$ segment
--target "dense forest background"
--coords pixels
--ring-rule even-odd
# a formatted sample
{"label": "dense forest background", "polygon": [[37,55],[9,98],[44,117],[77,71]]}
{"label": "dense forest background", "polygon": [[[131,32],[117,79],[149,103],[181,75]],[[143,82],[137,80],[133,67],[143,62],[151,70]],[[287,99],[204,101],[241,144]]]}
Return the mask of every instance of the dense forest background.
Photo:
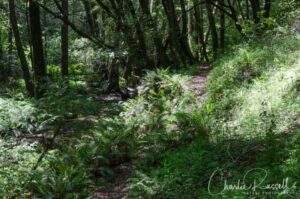
{"label": "dense forest background", "polygon": [[[7,198],[222,198],[299,198],[300,166],[300,94],[300,5],[298,0],[81,0],[52,0],[48,1],[30,0],[0,0],[0,197]],[[264,188],[247,190],[234,188],[225,190],[223,183],[236,184],[243,178],[243,185],[251,185],[258,180]],[[270,188],[266,185],[284,183],[284,187]]]}

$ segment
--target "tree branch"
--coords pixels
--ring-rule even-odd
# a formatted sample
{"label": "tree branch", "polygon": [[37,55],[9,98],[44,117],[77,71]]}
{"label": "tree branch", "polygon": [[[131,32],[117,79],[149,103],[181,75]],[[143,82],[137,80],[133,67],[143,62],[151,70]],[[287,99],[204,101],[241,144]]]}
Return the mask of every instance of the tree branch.
{"label": "tree branch", "polygon": [[89,40],[99,46],[108,48],[112,50],[116,48],[115,47],[105,43],[105,42],[97,38],[93,37],[81,30],[73,23],[69,20],[64,17],[61,9],[62,9],[57,0],[54,0],[55,3],[60,12],[61,13],[56,13],[42,4],[43,3],[39,3],[39,6],[54,17],[55,18],[59,19],[64,23],[68,25],[79,35]]}

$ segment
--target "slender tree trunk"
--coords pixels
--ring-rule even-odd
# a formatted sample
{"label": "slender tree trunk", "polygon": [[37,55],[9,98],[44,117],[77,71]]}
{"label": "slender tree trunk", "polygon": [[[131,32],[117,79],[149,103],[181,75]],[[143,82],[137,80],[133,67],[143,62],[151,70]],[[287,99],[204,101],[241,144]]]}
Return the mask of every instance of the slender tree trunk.
{"label": "slender tree trunk", "polygon": [[8,63],[9,69],[7,70],[6,71],[7,74],[5,75],[9,75],[9,71],[12,66],[13,58],[13,31],[11,25],[11,23],[9,23],[8,39],[9,44],[8,53]]}
{"label": "slender tree trunk", "polygon": [[246,19],[250,20],[248,19],[250,19],[250,15],[249,4],[249,0],[246,0]]}
{"label": "slender tree trunk", "polygon": [[151,35],[153,38],[153,42],[155,46],[157,56],[159,59],[160,65],[166,67],[170,65],[170,61],[166,52],[164,49],[162,42],[162,40],[159,36],[155,22],[151,14],[150,9],[150,5],[148,0],[139,0],[139,1],[144,18],[144,21],[148,27],[152,30],[153,30],[153,34]]}
{"label": "slender tree trunk", "polygon": [[[62,23],[61,28],[61,71],[63,76],[68,76],[69,72],[69,65],[68,46],[69,45],[68,40],[68,26],[66,23]],[[66,19],[64,20],[68,20],[68,0],[62,0],[62,6],[63,12],[64,10],[63,17]]]}
{"label": "slender tree trunk", "polygon": [[[46,30],[47,26],[47,13],[44,11],[42,11],[42,17],[43,17],[42,21],[43,21],[42,25],[43,29],[42,30],[44,41],[44,55],[45,63],[47,66],[48,56],[47,51],[48,53],[47,46],[47,28]],[[45,2],[45,5],[47,5],[47,2]]]}
{"label": "slender tree trunk", "polygon": [[[238,15],[236,10],[234,6],[231,1],[232,0],[227,0],[228,4],[228,5],[225,6],[228,7],[230,11],[231,12],[228,12],[227,16],[229,16],[233,21],[236,28],[242,36],[245,36],[243,32],[243,29],[239,21]],[[221,11],[225,14],[224,9],[217,8]],[[248,1],[245,2],[248,3]]]}
{"label": "slender tree trunk", "polygon": [[[222,50],[225,46],[225,13],[222,11],[220,11],[220,48],[222,48]],[[221,4],[224,4],[224,0],[221,0]]]}
{"label": "slender tree trunk", "polygon": [[210,3],[209,0],[206,0],[206,5],[207,13],[209,24],[211,30],[212,42],[212,47],[214,55],[216,55],[219,47],[218,40],[218,36],[215,20],[213,13],[213,11]]}
{"label": "slender tree trunk", "polygon": [[[3,57],[3,50],[2,37],[1,32],[0,35],[0,65],[2,63],[4,55]],[[2,68],[2,65],[1,66]]]}
{"label": "slender tree trunk", "polygon": [[[2,35],[0,31],[0,72],[2,68],[3,57],[4,57],[3,45],[2,41],[3,43]],[[2,0],[0,3],[0,9],[4,9],[3,2]]]}
{"label": "slender tree trunk", "polygon": [[[110,2],[114,12],[117,16],[115,20],[116,24],[116,27],[115,32],[117,36],[114,41],[115,46],[120,47],[120,41],[122,37],[118,35],[121,32],[125,34],[129,32],[125,31],[130,31],[123,22],[124,17],[124,13],[122,11],[122,5],[118,4],[115,0],[110,0]],[[110,92],[114,91],[115,92],[120,92],[119,77],[119,67],[118,60],[117,60],[119,55],[115,55],[115,56],[109,59],[108,64],[109,69],[108,80],[109,81],[108,90]],[[128,35],[128,37],[126,41],[129,47],[129,56],[132,56],[133,52],[132,53],[133,50],[130,45],[131,43],[132,35]]]}
{"label": "slender tree trunk", "polygon": [[178,24],[175,10],[175,6],[173,0],[162,0],[166,15],[167,15],[168,23],[169,27],[170,47],[174,49],[172,51],[176,53],[177,54],[173,54],[175,60],[174,61],[178,63],[181,63],[185,65],[188,63],[188,58],[182,48],[180,41],[181,36],[181,32]]}
{"label": "slender tree trunk", "polygon": [[119,62],[117,58],[112,58],[111,62],[109,68],[110,66],[109,73],[109,84],[108,91],[111,92],[120,92],[119,77]]}
{"label": "slender tree trunk", "polygon": [[99,35],[105,42],[105,35],[106,37],[105,33],[104,24],[105,19],[105,15],[104,11],[100,11],[99,16],[99,34],[101,35]]}
{"label": "slender tree trunk", "polygon": [[27,91],[29,94],[29,95],[33,97],[34,95],[34,86],[31,77],[28,64],[25,56],[21,40],[18,28],[17,20],[15,11],[15,7],[14,0],[9,0],[9,12],[10,20],[14,36],[18,55],[19,57],[25,83]]}
{"label": "slender tree trunk", "polygon": [[30,50],[29,55],[30,53],[30,60],[32,64],[33,62],[33,56],[32,43],[32,39],[30,29],[29,14],[29,3],[27,0],[26,4],[26,8],[25,12],[26,18],[26,23],[27,31],[28,43]]}
{"label": "slender tree trunk", "polygon": [[188,58],[189,64],[193,64],[195,60],[188,42],[188,16],[185,8],[185,4],[186,4],[185,0],[180,0],[180,5],[182,13],[182,30],[180,39],[181,43],[181,45],[185,53]]}
{"label": "slender tree trunk", "polygon": [[265,18],[269,18],[271,9],[271,0],[265,0],[264,9],[264,16]]}
{"label": "slender tree trunk", "polygon": [[[237,6],[239,8],[237,8],[239,15],[240,17],[241,15],[242,20],[245,20],[246,18],[246,14],[244,13],[244,9],[241,4],[241,0],[236,0]],[[224,4],[224,0],[220,0],[220,4],[223,5]],[[223,12],[222,12],[222,13],[226,14]]]}
{"label": "slender tree trunk", "polygon": [[139,48],[138,49],[139,55],[145,59],[144,61],[146,62],[146,68],[151,69],[153,69],[154,64],[150,59],[147,52],[148,50],[145,38],[145,36],[138,18],[136,14],[135,9],[131,0],[127,0],[129,9],[132,17],[133,17],[134,22],[136,31],[136,34],[138,41]]}
{"label": "slender tree trunk", "polygon": [[261,9],[260,8],[260,4],[259,0],[250,0],[250,2],[252,10],[253,19],[255,24],[259,24],[260,20],[259,15],[259,13]]}
{"label": "slender tree trunk", "polygon": [[138,41],[134,36],[134,30],[135,26],[133,27],[129,25],[128,17],[124,11],[124,5],[122,1],[109,0],[112,8],[112,11],[108,11],[106,10],[107,13],[115,16],[114,18],[116,25],[116,32],[115,32],[117,36],[114,42],[116,46],[120,47],[120,43],[122,43],[118,40],[122,39],[128,48],[128,54],[129,58],[132,62],[134,72],[135,72],[139,75],[141,75],[143,69],[147,68],[147,63],[146,58],[141,56],[139,46],[140,45]]}
{"label": "slender tree trunk", "polygon": [[[194,14],[194,10],[191,10],[191,11],[187,13],[188,17],[188,43],[191,48],[193,44],[195,38],[193,34],[194,33],[195,25]],[[189,7],[191,7],[191,3],[189,1],[188,6]],[[194,55],[193,49],[191,49],[193,53]],[[198,61],[198,57],[194,57],[197,59]]]}
{"label": "slender tree trunk", "polygon": [[[4,58],[3,46],[2,41],[2,35],[0,31],[0,83],[5,82],[4,77],[4,73],[3,75],[4,71],[4,62],[3,58]],[[0,4],[1,6],[1,2]]]}
{"label": "slender tree trunk", "polygon": [[99,33],[99,27],[97,23],[97,19],[96,21],[97,16],[95,12],[93,15],[92,10],[92,8],[93,4],[91,2],[84,0],[82,1],[85,9],[86,15],[86,19],[89,26],[90,33],[95,36],[97,36]]}
{"label": "slender tree trunk", "polygon": [[197,3],[198,2],[194,0],[195,12],[196,27],[198,35],[199,50],[200,58],[201,59],[205,59],[205,61],[209,61],[206,50],[206,44],[204,34],[204,30],[203,26],[204,22],[203,17],[203,10],[202,5],[196,5]]}
{"label": "slender tree trunk", "polygon": [[35,86],[35,98],[41,98],[44,94],[45,93],[46,79],[47,74],[45,62],[44,58],[44,54],[42,38],[41,26],[40,19],[40,9],[38,4],[36,0],[29,0],[29,14],[30,28],[32,44],[33,56],[33,63]]}

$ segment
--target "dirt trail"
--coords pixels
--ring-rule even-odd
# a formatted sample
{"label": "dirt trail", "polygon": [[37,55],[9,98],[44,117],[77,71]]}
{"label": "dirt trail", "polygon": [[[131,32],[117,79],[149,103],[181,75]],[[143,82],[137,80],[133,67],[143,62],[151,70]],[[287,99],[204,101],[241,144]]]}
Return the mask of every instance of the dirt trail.
{"label": "dirt trail", "polygon": [[117,176],[117,177],[114,181],[114,182],[108,184],[103,191],[94,193],[94,198],[99,199],[122,199],[126,194],[125,190],[127,183],[128,185],[128,180],[130,177],[134,169],[132,164],[130,163],[125,163],[118,166],[118,167],[114,169]]}
{"label": "dirt trail", "polygon": [[205,87],[208,77],[208,74],[212,67],[213,66],[209,63],[207,63],[200,66],[200,70],[198,75],[193,76],[190,82],[190,88],[195,92],[196,96],[199,101],[203,101],[205,97],[205,93],[204,95],[205,89],[204,91]]}
{"label": "dirt trail", "polygon": [[[121,199],[127,194],[124,190],[128,184],[128,180],[134,170],[133,164],[129,163],[125,163],[115,168],[115,170],[117,177],[114,181],[115,182],[110,183],[101,191],[94,193],[94,197],[97,199]],[[199,74],[193,76],[189,83],[189,87],[195,92],[196,96],[199,101],[203,101],[205,97],[204,90],[207,80],[207,78],[208,74],[212,67],[212,65],[208,63],[207,63],[200,66]]]}

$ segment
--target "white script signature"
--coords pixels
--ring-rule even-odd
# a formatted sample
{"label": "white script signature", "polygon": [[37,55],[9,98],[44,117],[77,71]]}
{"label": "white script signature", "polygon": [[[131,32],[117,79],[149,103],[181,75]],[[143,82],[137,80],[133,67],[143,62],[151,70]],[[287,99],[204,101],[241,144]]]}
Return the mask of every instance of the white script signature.
{"label": "white script signature", "polygon": [[[265,183],[266,179],[267,179],[268,173],[265,169],[259,168],[255,168],[247,171],[244,176],[242,180],[240,179],[235,183],[229,184],[226,178],[224,181],[223,189],[216,191],[212,191],[212,186],[217,184],[216,183],[216,178],[221,177],[221,181],[223,181],[223,176],[224,172],[220,169],[216,169],[212,174],[210,177],[208,184],[208,191],[210,195],[219,195],[223,194],[227,191],[233,190],[244,191],[250,191],[254,192],[259,191],[279,191],[292,190],[296,189],[296,182],[292,183],[288,182],[291,180],[288,177],[283,179],[280,183],[268,184]],[[259,179],[254,179],[252,183],[248,183],[245,181],[249,181],[250,175],[251,174],[258,173],[258,172],[262,174],[262,177]]]}

